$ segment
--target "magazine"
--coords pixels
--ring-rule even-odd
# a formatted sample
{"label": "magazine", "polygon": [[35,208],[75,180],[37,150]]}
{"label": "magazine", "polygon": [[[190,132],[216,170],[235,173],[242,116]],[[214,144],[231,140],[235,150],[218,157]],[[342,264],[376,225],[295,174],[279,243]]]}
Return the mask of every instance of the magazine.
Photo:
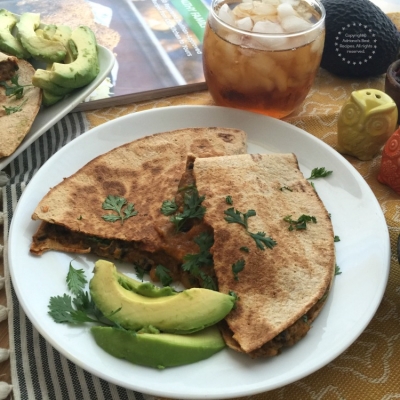
{"label": "magazine", "polygon": [[14,13],[35,12],[40,13],[42,22],[46,24],[64,24],[73,27],[83,24],[90,26],[95,33],[98,43],[111,50],[116,55],[116,63],[108,78],[77,109],[88,110],[192,92],[206,89],[202,65],[202,41],[208,13],[209,0],[40,0],[26,0],[22,2],[15,0],[0,0],[0,8],[4,8]]}

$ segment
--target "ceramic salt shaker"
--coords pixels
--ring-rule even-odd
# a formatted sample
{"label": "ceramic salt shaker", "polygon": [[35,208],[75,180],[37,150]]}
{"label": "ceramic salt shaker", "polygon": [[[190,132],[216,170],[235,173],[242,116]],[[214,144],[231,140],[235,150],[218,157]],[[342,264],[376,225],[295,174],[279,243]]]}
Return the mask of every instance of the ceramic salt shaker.
{"label": "ceramic salt shaker", "polygon": [[340,153],[350,155],[362,160],[370,160],[376,156],[388,139],[393,133],[397,126],[398,110],[396,104],[390,96],[380,90],[374,89],[362,89],[364,90],[353,91],[347,101],[343,104],[338,118],[337,131],[337,149]]}

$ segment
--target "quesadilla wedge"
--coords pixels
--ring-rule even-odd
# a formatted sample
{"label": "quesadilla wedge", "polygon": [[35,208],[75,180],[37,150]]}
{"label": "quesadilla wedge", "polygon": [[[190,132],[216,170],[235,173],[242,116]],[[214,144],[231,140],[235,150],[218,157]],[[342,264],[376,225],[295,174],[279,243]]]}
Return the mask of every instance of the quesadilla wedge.
{"label": "quesadilla wedge", "polygon": [[[42,95],[41,89],[31,86],[32,78],[35,72],[31,64],[24,60],[20,59],[0,53],[0,72],[2,85],[0,85],[0,121],[2,129],[0,131],[0,157],[7,157],[13,153],[28,133],[37,114],[40,108]],[[11,79],[15,77],[19,85],[30,85],[24,87],[22,97],[14,95],[10,95],[6,96],[6,86],[15,86]]]}
{"label": "quesadilla wedge", "polygon": [[[334,235],[330,217],[318,195],[299,169],[296,157],[292,154],[277,154],[263,155],[248,154],[204,159],[196,158],[193,167],[193,175],[198,192],[206,197],[202,203],[205,207],[204,224],[212,227],[214,243],[210,250],[213,260],[219,291],[226,293],[233,291],[238,297],[236,307],[225,319],[226,323],[222,328],[224,338],[229,347],[254,357],[263,356],[273,356],[279,353],[282,347],[293,345],[305,335],[324,304],[335,273]],[[306,226],[301,229],[294,223],[302,216],[309,216]]]}
{"label": "quesadilla wedge", "polygon": [[[225,128],[211,127],[209,128],[190,128],[150,135],[118,147],[94,159],[74,174],[50,190],[35,209],[32,219],[42,221],[31,245],[31,252],[38,255],[48,250],[56,250],[80,253],[94,253],[102,257],[116,259],[132,263],[147,271],[158,264],[171,269],[174,279],[180,279],[180,264],[184,253],[196,251],[197,246],[185,232],[167,231],[164,227],[169,219],[159,211],[164,200],[173,198],[185,169],[187,154],[192,153],[199,157],[219,156],[246,153],[246,134],[240,130]],[[133,215],[127,218],[119,218],[111,203],[119,203],[123,217],[125,212]],[[111,209],[103,209],[104,204],[111,204]],[[122,198],[127,202],[122,205]]]}

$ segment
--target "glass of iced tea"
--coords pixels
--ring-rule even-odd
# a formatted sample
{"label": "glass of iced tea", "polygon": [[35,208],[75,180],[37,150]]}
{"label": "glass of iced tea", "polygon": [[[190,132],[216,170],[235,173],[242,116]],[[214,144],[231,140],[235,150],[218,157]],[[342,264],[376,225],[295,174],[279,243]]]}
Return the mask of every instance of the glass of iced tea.
{"label": "glass of iced tea", "polygon": [[203,66],[206,82],[210,93],[217,105],[244,109],[278,118],[282,118],[290,114],[303,102],[310,90],[319,67],[324,45],[325,31],[325,9],[319,0],[212,0],[203,42]]}

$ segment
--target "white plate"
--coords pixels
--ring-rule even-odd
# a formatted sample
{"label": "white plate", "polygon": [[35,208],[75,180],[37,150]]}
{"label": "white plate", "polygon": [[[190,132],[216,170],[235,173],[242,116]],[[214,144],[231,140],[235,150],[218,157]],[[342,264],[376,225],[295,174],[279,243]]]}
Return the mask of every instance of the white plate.
{"label": "white plate", "polygon": [[[326,144],[302,130],[281,121],[260,115],[226,108],[201,106],[183,106],[156,109],[129,115],[104,124],[77,138],[55,154],[36,174],[23,193],[12,220],[9,245],[9,258],[12,278],[19,300],[27,315],[38,330],[54,347],[76,364],[95,375],[123,387],[150,394],[176,398],[193,399],[229,398],[248,395],[281,387],[297,380],[321,368],[343,352],[365,329],[381,301],[387,283],[390,261],[390,246],[387,226],[380,207],[370,188],[356,170],[339,154]],[[65,278],[72,255],[49,251],[40,257],[30,256],[29,251],[31,239],[39,224],[29,219],[36,205],[50,188],[98,155],[112,148],[145,135],[168,130],[198,126],[221,126],[245,129],[248,135],[250,152],[294,152],[298,157],[301,169],[307,178],[314,167],[324,167],[334,172],[330,177],[315,181],[315,186],[332,217],[335,232],[342,240],[336,244],[337,264],[343,273],[335,278],[334,286],[326,305],[307,336],[296,345],[275,358],[254,360],[230,350],[224,350],[207,360],[190,365],[161,371],[134,365],[110,356],[96,346],[87,327],[73,327],[55,323],[47,314],[49,297],[66,293]],[[78,257],[74,267],[84,268],[90,279],[95,258]],[[120,270],[132,272],[132,267],[122,265]]]}
{"label": "white plate", "polygon": [[97,88],[109,74],[115,62],[115,58],[111,51],[100,45],[98,47],[99,52],[98,55],[99,57],[100,71],[96,78],[88,85],[74,92],[61,101],[49,107],[42,107],[34,121],[29,132],[14,153],[7,157],[0,158],[0,171],[10,163],[15,158],[27,148],[28,146],[42,135],[62,118],[71,111]]}

